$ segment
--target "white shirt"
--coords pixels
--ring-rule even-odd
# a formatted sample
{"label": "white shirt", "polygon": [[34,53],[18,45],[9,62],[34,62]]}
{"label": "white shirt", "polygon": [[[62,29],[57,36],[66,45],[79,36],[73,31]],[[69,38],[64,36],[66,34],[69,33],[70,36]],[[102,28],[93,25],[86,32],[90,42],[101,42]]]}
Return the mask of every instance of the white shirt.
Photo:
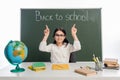
{"label": "white shirt", "polygon": [[73,45],[69,43],[68,43],[66,47],[66,44],[64,44],[60,47],[59,47],[55,44],[49,44],[48,46],[46,41],[42,41],[39,46],[39,49],[40,51],[49,52],[51,53],[51,58],[50,58],[52,63],[69,63],[69,61],[70,53],[73,52],[77,51],[81,49],[81,46],[79,41],[74,41]]}

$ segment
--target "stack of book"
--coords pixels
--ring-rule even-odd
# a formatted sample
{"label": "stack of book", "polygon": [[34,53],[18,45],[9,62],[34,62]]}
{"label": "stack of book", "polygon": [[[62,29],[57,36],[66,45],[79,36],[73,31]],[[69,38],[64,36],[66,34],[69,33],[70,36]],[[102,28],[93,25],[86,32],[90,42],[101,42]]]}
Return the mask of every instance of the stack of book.
{"label": "stack of book", "polygon": [[45,70],[46,68],[44,63],[42,62],[36,62],[34,63],[30,66],[28,66],[29,69],[36,72],[39,71]]}
{"label": "stack of book", "polygon": [[108,69],[119,69],[118,59],[110,58],[105,58],[104,63],[104,64],[105,67],[103,68]]}

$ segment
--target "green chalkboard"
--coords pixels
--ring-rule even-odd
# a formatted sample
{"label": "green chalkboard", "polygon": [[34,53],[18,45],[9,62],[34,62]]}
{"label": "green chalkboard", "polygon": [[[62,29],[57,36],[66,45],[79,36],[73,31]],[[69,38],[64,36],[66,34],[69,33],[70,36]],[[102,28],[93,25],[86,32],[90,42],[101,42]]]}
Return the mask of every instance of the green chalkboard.
{"label": "green chalkboard", "polygon": [[21,9],[21,41],[23,41],[27,46],[29,51],[27,59],[24,61],[30,62],[43,61],[48,62],[46,61],[50,61],[50,54],[48,53],[39,51],[39,44],[42,39],[44,34],[43,32],[46,24],[48,25],[51,31],[51,33],[48,39],[48,44],[53,42],[53,38],[52,35],[55,28],[60,27],[64,28],[65,29],[67,33],[67,37],[70,43],[73,43],[73,39],[71,35],[71,28],[73,24],[76,24],[76,26],[78,30],[77,34],[79,39],[81,43],[82,48],[81,50],[76,52],[75,54],[77,55],[77,61],[92,61],[93,54],[94,54],[99,57],[102,61],[102,53],[101,36],[101,9],[97,8],[98,9],[94,8],[95,9]]}

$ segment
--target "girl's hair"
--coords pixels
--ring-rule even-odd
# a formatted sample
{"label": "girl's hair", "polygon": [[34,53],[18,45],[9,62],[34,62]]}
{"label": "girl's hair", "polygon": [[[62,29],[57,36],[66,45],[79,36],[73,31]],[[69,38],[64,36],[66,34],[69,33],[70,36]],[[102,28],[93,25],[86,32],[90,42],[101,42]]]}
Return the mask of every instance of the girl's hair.
{"label": "girl's hair", "polygon": [[[61,31],[65,34],[63,35],[66,36],[66,31],[62,28],[56,28],[53,34],[53,38],[54,37],[57,31]],[[66,46],[69,42],[65,36],[65,38],[63,42],[64,43],[66,43]],[[56,44],[56,43],[55,39],[53,43]]]}

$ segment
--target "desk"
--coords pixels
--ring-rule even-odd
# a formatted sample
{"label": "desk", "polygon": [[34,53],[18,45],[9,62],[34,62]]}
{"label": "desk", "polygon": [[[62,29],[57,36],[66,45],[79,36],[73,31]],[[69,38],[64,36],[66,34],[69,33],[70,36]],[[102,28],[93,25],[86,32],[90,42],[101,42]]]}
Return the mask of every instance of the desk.
{"label": "desk", "polygon": [[11,73],[10,70],[16,67],[11,65],[4,68],[0,70],[0,80],[120,80],[120,70],[115,70],[103,69],[103,71],[99,71],[97,75],[89,76],[84,76],[74,72],[74,69],[79,68],[81,66],[92,66],[93,68],[94,64],[93,62],[81,62],[73,63],[69,63],[70,65],[70,69],[68,70],[52,70],[51,68],[52,64],[48,62],[44,63],[46,64],[46,70],[38,72],[36,72],[32,71],[27,68],[28,66],[32,65],[32,62],[25,62],[20,65],[20,66],[26,69],[24,70],[26,71],[19,73]]}

